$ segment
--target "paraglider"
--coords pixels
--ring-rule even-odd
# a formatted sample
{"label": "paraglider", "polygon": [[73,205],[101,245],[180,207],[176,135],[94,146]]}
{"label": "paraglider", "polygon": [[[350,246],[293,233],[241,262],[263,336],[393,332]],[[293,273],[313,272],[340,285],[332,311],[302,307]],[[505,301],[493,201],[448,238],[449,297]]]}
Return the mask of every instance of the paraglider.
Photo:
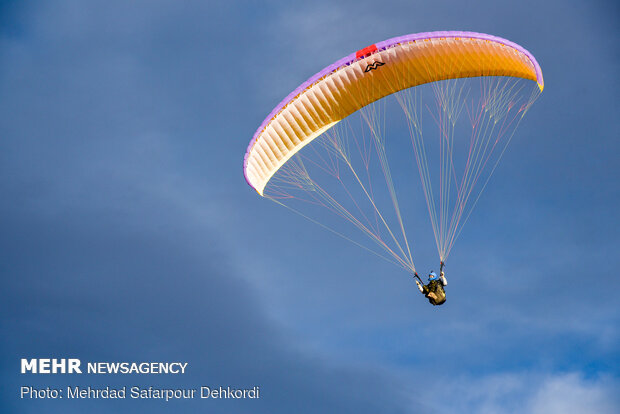
{"label": "paraglider", "polygon": [[[505,39],[481,33],[444,31],[408,35],[373,44],[341,59],[317,73],[289,94],[267,117],[254,134],[244,158],[244,175],[247,183],[261,195],[295,212],[417,276],[412,253],[414,239],[407,235],[408,223],[415,222],[414,232],[428,231],[415,218],[419,201],[425,202],[442,267],[511,140],[520,121],[543,90],[544,84],[541,69],[533,55],[522,47]],[[386,118],[399,114],[407,126],[386,138],[386,130],[396,124]],[[433,299],[436,303],[445,301],[445,275],[438,280],[444,298]],[[418,184],[413,179],[414,175],[420,175]]]}
{"label": "paraglider", "polygon": [[446,297],[445,286],[447,286],[447,280],[443,268],[444,265],[442,261],[441,266],[440,275],[438,279],[435,272],[431,270],[428,276],[429,284],[424,284],[417,273],[414,274],[415,282],[419,290],[420,290],[433,306],[441,305],[446,302]]}

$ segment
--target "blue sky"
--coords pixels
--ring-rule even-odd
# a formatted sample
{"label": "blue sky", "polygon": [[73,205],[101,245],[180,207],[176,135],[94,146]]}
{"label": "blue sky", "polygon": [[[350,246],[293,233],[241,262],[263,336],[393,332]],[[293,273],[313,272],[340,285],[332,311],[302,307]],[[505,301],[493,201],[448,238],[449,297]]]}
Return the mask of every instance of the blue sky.
{"label": "blue sky", "polygon": [[[619,315],[617,300],[619,258],[619,103],[618,6],[611,2],[538,1],[228,2],[66,2],[0,2],[0,281],[0,407],[6,412],[87,412],[362,413],[610,413],[619,411]],[[397,35],[434,30],[471,30],[500,36],[521,44],[535,55],[545,75],[545,91],[531,110],[449,258],[449,303],[436,310],[423,301],[407,274],[255,194],[242,177],[242,155],[258,124],[285,95],[324,66],[362,47]],[[157,384],[180,387],[206,385],[262,386],[260,401],[127,402],[91,401],[19,401],[18,386],[25,382],[38,386]],[[86,361],[188,360],[191,370],[182,377],[20,377],[19,357],[78,357]],[[434,240],[414,240],[420,268],[435,265]]]}

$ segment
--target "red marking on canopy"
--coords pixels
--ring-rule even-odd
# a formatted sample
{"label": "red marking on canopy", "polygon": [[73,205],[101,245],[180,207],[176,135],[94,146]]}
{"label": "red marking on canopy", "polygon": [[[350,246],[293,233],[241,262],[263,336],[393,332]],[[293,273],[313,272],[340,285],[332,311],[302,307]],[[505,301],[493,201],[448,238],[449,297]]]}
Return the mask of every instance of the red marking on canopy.
{"label": "red marking on canopy", "polygon": [[366,56],[369,55],[377,50],[376,44],[373,44],[356,52],[356,59],[358,59]]}

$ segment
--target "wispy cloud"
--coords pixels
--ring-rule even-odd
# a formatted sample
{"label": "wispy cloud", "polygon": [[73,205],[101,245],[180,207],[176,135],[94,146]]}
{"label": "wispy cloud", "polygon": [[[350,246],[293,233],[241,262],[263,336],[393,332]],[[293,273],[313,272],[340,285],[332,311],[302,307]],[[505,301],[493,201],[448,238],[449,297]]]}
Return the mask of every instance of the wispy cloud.
{"label": "wispy cloud", "polygon": [[477,414],[517,414],[521,413],[542,414],[584,414],[595,413],[610,414],[618,412],[620,401],[616,391],[620,384],[616,378],[610,377],[587,378],[576,372],[561,374],[534,372],[496,374],[479,377],[462,377],[456,380],[438,381],[433,383],[441,390],[444,405],[441,412],[465,412]]}

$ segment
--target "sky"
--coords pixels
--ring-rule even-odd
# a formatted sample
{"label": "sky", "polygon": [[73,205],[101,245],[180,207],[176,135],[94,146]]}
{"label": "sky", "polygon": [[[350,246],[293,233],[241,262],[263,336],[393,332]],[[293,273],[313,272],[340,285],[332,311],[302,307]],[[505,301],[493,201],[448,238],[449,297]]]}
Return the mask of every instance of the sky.
{"label": "sky", "polygon": [[[76,1],[0,2],[0,411],[16,413],[60,412],[363,413],[611,413],[620,411],[620,314],[617,300],[620,241],[619,92],[619,6],[612,1],[319,1],[315,2],[189,1]],[[545,76],[545,90],[528,114],[449,258],[448,303],[434,309],[420,296],[409,275],[257,195],[244,181],[241,165],[247,144],[266,115],[291,91],[320,69],[362,47],[396,36],[435,30],[468,30],[496,35],[519,43],[535,55]],[[134,385],[181,387],[211,386],[261,387],[260,400],[183,401],[19,400],[19,386]],[[188,372],[181,376],[39,376],[19,374],[20,358],[73,357],[88,361],[188,361]],[[433,240],[414,240],[418,267],[436,266]]]}

